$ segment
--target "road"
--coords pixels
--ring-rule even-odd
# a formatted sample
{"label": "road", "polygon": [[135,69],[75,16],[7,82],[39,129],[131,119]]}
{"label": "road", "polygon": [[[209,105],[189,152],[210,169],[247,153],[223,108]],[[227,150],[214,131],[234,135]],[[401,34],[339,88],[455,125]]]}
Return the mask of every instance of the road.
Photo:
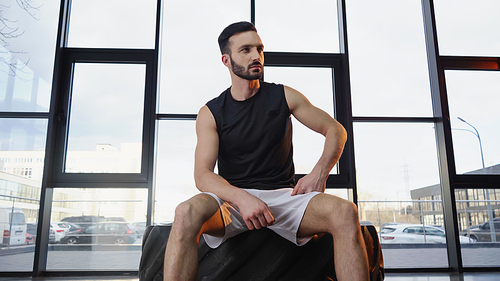
{"label": "road", "polygon": [[[78,270],[114,270],[133,271],[138,270],[141,254],[140,247],[137,247],[138,250],[117,251],[49,251],[48,256],[47,271],[53,271]],[[414,267],[431,268],[448,267],[446,248],[418,248],[414,249],[383,249],[385,268],[410,268]],[[463,248],[463,259],[465,267],[487,267],[500,266],[500,248]],[[0,272],[19,271],[31,271],[33,266],[34,252],[0,256]]]}

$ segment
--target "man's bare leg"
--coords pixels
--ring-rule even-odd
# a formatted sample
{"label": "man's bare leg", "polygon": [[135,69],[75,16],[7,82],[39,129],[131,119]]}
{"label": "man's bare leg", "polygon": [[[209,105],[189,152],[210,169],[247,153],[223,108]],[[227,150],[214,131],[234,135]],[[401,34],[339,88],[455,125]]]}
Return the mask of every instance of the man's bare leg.
{"label": "man's bare leg", "polygon": [[305,237],[314,235],[320,233],[329,233],[333,236],[334,244],[334,252],[335,270],[339,281],[369,281],[369,274],[368,261],[363,237],[361,231],[356,207],[353,203],[332,195],[324,194],[319,194],[311,199],[306,210],[298,232],[298,237]]}
{"label": "man's bare leg", "polygon": [[198,245],[200,237],[202,233],[210,233],[211,235],[224,236],[224,225],[218,203],[214,198],[206,194],[199,194],[180,204],[176,208],[174,220],[168,241],[165,255],[164,270],[164,280],[174,281],[175,280],[195,280],[197,272],[198,260]]}

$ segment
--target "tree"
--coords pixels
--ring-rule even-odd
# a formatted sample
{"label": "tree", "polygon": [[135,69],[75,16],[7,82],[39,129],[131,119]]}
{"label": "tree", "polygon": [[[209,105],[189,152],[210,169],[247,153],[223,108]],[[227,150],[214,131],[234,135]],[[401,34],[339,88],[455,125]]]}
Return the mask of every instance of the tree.
{"label": "tree", "polygon": [[[21,66],[18,65],[16,60],[11,59],[13,54],[27,54],[24,51],[11,49],[10,41],[23,35],[24,31],[18,27],[18,21],[10,18],[6,15],[6,11],[13,8],[11,4],[0,3],[0,64],[8,66],[6,71],[2,70],[12,76],[16,71],[21,69],[29,63],[29,59]],[[12,0],[9,2],[15,2],[15,4],[30,16],[36,20],[37,20],[37,13],[42,5],[36,6],[33,2],[33,0]]]}

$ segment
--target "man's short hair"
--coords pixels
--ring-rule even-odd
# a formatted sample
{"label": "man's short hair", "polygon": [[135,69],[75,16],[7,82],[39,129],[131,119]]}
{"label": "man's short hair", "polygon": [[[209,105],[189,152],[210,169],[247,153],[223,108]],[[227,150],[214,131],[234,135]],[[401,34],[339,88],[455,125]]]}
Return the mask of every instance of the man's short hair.
{"label": "man's short hair", "polygon": [[231,54],[229,40],[232,36],[243,32],[252,31],[257,32],[256,28],[255,27],[252,23],[244,21],[240,21],[242,22],[237,22],[230,25],[225,28],[222,32],[218,38],[219,47],[221,52],[221,54]]}

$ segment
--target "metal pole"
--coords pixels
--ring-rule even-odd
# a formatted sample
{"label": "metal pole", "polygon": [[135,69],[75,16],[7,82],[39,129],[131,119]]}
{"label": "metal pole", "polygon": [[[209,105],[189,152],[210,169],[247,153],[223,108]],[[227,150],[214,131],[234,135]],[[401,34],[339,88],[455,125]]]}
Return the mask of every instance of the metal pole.
{"label": "metal pole", "polygon": [[476,137],[477,137],[479,141],[480,151],[482,163],[483,173],[485,168],[484,159],[482,145],[481,139],[477,129],[472,125],[460,117],[457,117],[459,120],[465,123],[474,129]]}
{"label": "metal pole", "polygon": [[[489,191],[489,190],[484,189],[485,194],[487,202],[488,218],[490,230],[491,240],[491,242],[497,242],[496,239],[495,230],[494,225],[492,220],[493,218],[493,214],[490,200]],[[482,164],[482,169],[483,167],[482,173],[485,173],[485,166],[483,152],[481,139],[478,130],[472,125],[460,117],[457,117],[458,119],[473,128],[475,132],[476,137],[478,138],[480,149],[481,158]]]}
{"label": "metal pole", "polygon": [[10,248],[11,241],[12,237],[12,225],[14,217],[15,199],[16,198],[13,198],[11,212],[9,219],[9,234],[7,242],[7,247]]}

